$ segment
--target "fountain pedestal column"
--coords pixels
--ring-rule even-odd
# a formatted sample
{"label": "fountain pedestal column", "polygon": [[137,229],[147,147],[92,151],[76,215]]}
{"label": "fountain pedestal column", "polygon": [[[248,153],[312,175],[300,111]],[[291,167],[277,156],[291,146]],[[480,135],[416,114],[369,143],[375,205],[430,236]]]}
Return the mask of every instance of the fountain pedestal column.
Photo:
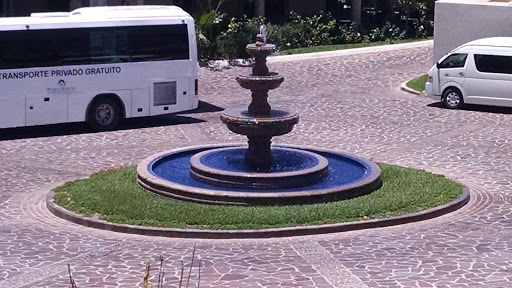
{"label": "fountain pedestal column", "polygon": [[249,106],[248,107],[248,111],[250,114],[257,115],[265,115],[270,113],[271,111],[271,107],[267,100],[268,98],[268,90],[262,90],[255,89],[251,90],[252,94],[251,93],[252,100]]}
{"label": "fountain pedestal column", "polygon": [[266,171],[271,169],[274,160],[271,149],[271,137],[254,137],[248,136],[248,146],[247,151],[245,155],[244,162],[249,169],[255,171],[262,170]]}

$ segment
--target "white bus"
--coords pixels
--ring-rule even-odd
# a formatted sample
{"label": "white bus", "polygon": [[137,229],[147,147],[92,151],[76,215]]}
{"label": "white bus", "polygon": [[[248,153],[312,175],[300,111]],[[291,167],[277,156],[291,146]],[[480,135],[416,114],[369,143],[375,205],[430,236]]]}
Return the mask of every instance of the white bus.
{"label": "white bus", "polygon": [[102,131],[114,129],[121,119],[126,118],[158,115],[194,109],[198,107],[197,86],[198,73],[197,50],[193,18],[177,6],[115,6],[81,8],[71,12],[45,13],[34,13],[29,17],[0,18],[0,128],[51,124],[57,123],[87,121],[93,129]]}

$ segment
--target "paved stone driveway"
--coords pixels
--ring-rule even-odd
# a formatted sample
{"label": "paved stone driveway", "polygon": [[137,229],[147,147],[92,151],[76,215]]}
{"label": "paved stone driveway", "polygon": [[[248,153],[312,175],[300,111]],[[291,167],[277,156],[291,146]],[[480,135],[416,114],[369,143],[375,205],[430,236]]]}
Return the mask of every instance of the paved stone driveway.
{"label": "paved stone driveway", "polygon": [[[276,138],[274,142],[316,146],[354,153],[377,161],[419,168],[446,175],[470,187],[472,199],[469,204],[457,212],[436,219],[401,226],[326,235],[254,240],[221,240],[173,239],[122,234],[82,227],[54,217],[45,207],[44,198],[49,189],[68,180],[83,177],[104,168],[135,164],[149,155],[165,150],[198,144],[240,142],[245,140],[231,133],[219,121],[220,109],[249,102],[249,93],[238,86],[234,78],[242,69],[236,68],[221,72],[200,71],[200,97],[205,103],[199,112],[179,116],[131,121],[121,130],[105,133],[89,133],[80,125],[62,125],[31,128],[0,130],[0,274],[0,287],[68,287],[67,264],[71,264],[74,277],[80,287],[140,287],[146,258],[163,256],[167,287],[178,287],[182,264],[187,276],[194,245],[196,260],[192,268],[190,287],[236,287],[512,287],[512,109],[475,109],[452,111],[432,106],[430,100],[399,91],[400,83],[427,71],[431,64],[432,46],[418,48],[293,62],[269,63],[270,69],[285,75],[285,83],[268,98],[274,107],[283,106],[300,113],[300,122],[291,134]],[[199,262],[202,276],[198,279]]]}

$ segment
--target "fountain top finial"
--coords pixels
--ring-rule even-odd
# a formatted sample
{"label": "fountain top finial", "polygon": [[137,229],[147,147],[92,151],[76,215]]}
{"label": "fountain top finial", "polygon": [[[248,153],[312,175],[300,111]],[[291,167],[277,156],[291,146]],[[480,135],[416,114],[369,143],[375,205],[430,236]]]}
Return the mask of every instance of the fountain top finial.
{"label": "fountain top finial", "polygon": [[259,28],[259,34],[257,34],[256,39],[256,46],[261,46],[266,45],[266,37],[267,35],[266,30],[266,26],[262,24]]}
{"label": "fountain top finial", "polygon": [[262,34],[257,34],[256,36],[256,40],[255,45],[258,46],[262,46],[266,44],[264,41],[264,38]]}

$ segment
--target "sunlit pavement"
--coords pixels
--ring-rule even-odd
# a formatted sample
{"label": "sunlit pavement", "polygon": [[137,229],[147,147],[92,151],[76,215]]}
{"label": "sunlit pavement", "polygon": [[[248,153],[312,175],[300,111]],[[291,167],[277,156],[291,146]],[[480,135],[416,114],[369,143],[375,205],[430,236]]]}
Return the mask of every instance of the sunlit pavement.
{"label": "sunlit pavement", "polygon": [[[393,227],[311,236],[269,239],[221,240],[179,239],[123,234],[83,227],[55,217],[45,207],[45,198],[48,190],[66,181],[87,176],[102,169],[136,164],[151,154],[170,149],[201,144],[245,142],[244,138],[230,132],[218,119],[223,108],[250,103],[249,91],[238,87],[235,76],[246,68],[235,68],[218,72],[200,69],[200,86],[201,108],[198,112],[129,122],[116,132],[90,133],[79,124],[0,130],[0,287],[68,287],[68,263],[79,287],[140,287],[146,260],[153,257],[152,275],[154,284],[161,254],[167,287],[178,287],[182,266],[185,274],[182,287],[189,281],[189,287],[217,287],[512,287],[512,109],[470,107],[456,111],[439,108],[428,99],[400,91],[400,83],[427,72],[431,65],[432,46],[428,44],[414,48],[283,62],[269,62],[270,69],[285,75],[285,81],[279,89],[270,92],[269,101],[273,107],[285,107],[300,114],[300,122],[290,134],[273,139],[275,143],[309,145],[357,154],[375,161],[424,169],[456,180],[471,188],[471,202],[460,210],[435,219]],[[195,246],[195,261],[190,273],[190,262]]]}

